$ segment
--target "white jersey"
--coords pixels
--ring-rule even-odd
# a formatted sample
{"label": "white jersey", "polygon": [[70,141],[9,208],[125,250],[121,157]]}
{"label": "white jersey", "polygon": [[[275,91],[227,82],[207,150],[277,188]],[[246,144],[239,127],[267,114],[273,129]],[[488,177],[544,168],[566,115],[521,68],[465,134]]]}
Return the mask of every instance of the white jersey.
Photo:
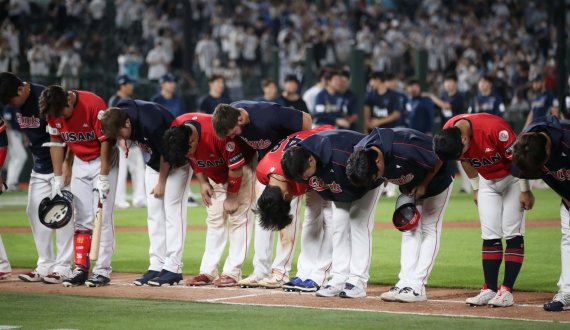
{"label": "white jersey", "polygon": [[316,84],[305,92],[302,97],[306,104],[308,109],[311,114],[314,113],[314,109],[316,102],[316,95],[324,89],[317,84]]}

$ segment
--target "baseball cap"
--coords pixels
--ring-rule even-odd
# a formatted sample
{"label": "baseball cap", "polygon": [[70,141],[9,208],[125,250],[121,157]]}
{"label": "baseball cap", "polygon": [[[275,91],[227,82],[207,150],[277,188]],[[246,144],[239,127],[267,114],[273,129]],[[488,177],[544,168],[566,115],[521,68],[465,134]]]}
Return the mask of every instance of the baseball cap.
{"label": "baseball cap", "polygon": [[124,74],[117,76],[116,81],[117,85],[120,86],[127,84],[132,83],[132,81],[129,77],[128,75]]}
{"label": "baseball cap", "polygon": [[173,75],[168,73],[168,74],[163,75],[159,80],[160,83],[169,82],[175,82],[175,79]]}
{"label": "baseball cap", "polygon": [[544,80],[544,76],[541,74],[535,74],[531,76],[530,80],[531,82],[538,81],[542,81]]}

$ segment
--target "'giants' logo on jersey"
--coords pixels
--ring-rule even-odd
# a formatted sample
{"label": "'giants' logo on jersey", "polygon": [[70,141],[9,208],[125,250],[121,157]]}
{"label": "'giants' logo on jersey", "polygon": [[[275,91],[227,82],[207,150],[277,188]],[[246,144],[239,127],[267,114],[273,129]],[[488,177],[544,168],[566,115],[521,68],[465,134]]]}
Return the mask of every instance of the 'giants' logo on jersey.
{"label": "'giants' logo on jersey", "polygon": [[224,165],[224,159],[222,158],[214,160],[195,160],[193,159],[194,164],[200,168],[216,167]]}
{"label": "'giants' logo on jersey", "polygon": [[40,126],[40,119],[37,117],[33,116],[29,117],[25,117],[20,114],[21,113],[16,113],[16,118],[19,125],[21,129],[32,128],[39,128]]}
{"label": "'giants' logo on jersey", "polygon": [[95,140],[97,139],[96,135],[94,131],[90,131],[88,132],[63,132],[62,131],[61,136],[64,142],[75,142],[86,141]]}
{"label": "'giants' logo on jersey", "polygon": [[547,172],[547,175],[549,175],[559,181],[570,181],[570,169],[560,169],[556,171],[551,171]]}
{"label": "'giants' logo on jersey", "polygon": [[332,183],[328,184],[324,183],[323,179],[315,176],[314,176],[309,179],[309,186],[314,189],[314,190],[319,192],[328,189],[333,193],[341,193],[342,189],[339,184],[333,181]]}
{"label": "'giants' logo on jersey", "polygon": [[474,168],[478,168],[484,166],[489,166],[494,164],[502,158],[499,152],[498,151],[495,155],[488,157],[484,157],[480,159],[469,159],[470,163]]}
{"label": "'giants' logo on jersey", "polygon": [[258,150],[262,150],[267,148],[271,145],[271,141],[266,139],[262,139],[254,141],[250,141],[246,138],[245,137],[241,137],[248,145],[254,149]]}
{"label": "'giants' logo on jersey", "polygon": [[414,179],[414,177],[413,173],[408,173],[410,174],[400,176],[399,178],[394,179],[382,178],[396,185],[404,185],[410,182]]}

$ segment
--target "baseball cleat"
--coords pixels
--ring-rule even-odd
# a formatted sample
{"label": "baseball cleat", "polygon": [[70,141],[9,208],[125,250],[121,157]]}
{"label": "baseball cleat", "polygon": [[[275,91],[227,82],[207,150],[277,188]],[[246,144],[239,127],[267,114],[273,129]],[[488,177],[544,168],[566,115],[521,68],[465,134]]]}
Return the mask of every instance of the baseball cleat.
{"label": "baseball cleat", "polygon": [[33,271],[28,273],[22,274],[19,275],[18,278],[23,281],[28,282],[41,282],[42,280],[42,276],[35,270]]}
{"label": "baseball cleat", "polygon": [[76,269],[75,271],[74,269],[72,276],[69,278],[65,279],[62,283],[64,287],[73,287],[83,285],[88,278],[88,272],[80,270],[81,269]]}
{"label": "baseball cleat", "polygon": [[482,306],[487,305],[490,300],[494,298],[496,294],[497,293],[492,290],[488,289],[481,289],[480,293],[477,296],[469,298],[466,299],[466,304],[467,304],[471,306]]}
{"label": "baseball cleat", "polygon": [[316,296],[321,297],[334,297],[339,295],[342,291],[342,289],[340,288],[329,285],[326,285],[318,290],[317,292],[316,290]]}
{"label": "baseball cleat", "polygon": [[281,288],[283,285],[285,281],[283,280],[284,276],[282,275],[276,274],[272,274],[272,275],[263,279],[258,282],[259,286],[262,287],[269,289]]}
{"label": "baseball cleat", "polygon": [[554,296],[553,300],[548,302],[544,304],[543,308],[547,311],[559,311],[570,310],[570,293],[565,293],[559,292]]}
{"label": "baseball cleat", "polygon": [[342,298],[362,298],[366,297],[366,291],[350,283],[346,283],[344,289],[338,295]]}
{"label": "baseball cleat", "polygon": [[186,286],[202,286],[212,284],[212,280],[208,275],[204,274],[199,274],[186,279],[186,283],[185,281]]}
{"label": "baseball cleat", "polygon": [[501,286],[494,297],[488,302],[488,305],[492,307],[508,307],[514,305],[514,299],[512,294],[506,287],[502,286]]}
{"label": "baseball cleat", "polygon": [[427,301],[427,295],[425,294],[419,293],[414,290],[410,287],[405,287],[396,295],[395,300],[399,302],[409,303],[416,302],[422,302]]}
{"label": "baseball cleat", "polygon": [[85,282],[85,284],[89,287],[96,287],[105,286],[109,284],[111,279],[102,275],[96,274],[98,275],[93,275],[93,277]]}
{"label": "baseball cleat", "polygon": [[399,293],[401,289],[399,287],[395,286],[393,287],[391,287],[389,291],[385,292],[380,295],[381,300],[388,302],[394,302],[396,301],[396,297]]}
{"label": "baseball cleat", "polygon": [[6,280],[11,276],[11,272],[0,272],[0,280]]}
{"label": "baseball cleat", "polygon": [[263,277],[256,275],[258,274],[251,274],[251,275],[241,280],[236,284],[242,288],[254,288],[259,287],[259,283],[258,283],[262,278]]}
{"label": "baseball cleat", "polygon": [[217,287],[231,287],[236,285],[237,283],[236,279],[228,275],[221,275],[220,277],[213,281],[213,284]]}
{"label": "baseball cleat", "polygon": [[148,281],[148,285],[153,286],[161,286],[165,284],[174,285],[178,285],[181,280],[182,282],[183,278],[182,274],[178,273],[171,272],[166,270],[162,270],[159,276],[154,278],[154,279]]}
{"label": "baseball cleat", "polygon": [[133,284],[137,286],[141,286],[149,283],[148,282],[148,281],[157,277],[160,275],[160,271],[148,270],[143,276],[133,281]]}
{"label": "baseball cleat", "polygon": [[283,291],[288,292],[295,292],[297,291],[299,286],[301,285],[303,281],[302,279],[298,277],[294,277],[289,281],[283,284],[282,287]]}
{"label": "baseball cleat", "polygon": [[302,282],[298,285],[295,287],[298,291],[303,292],[316,292],[320,288],[318,284],[317,283],[310,279],[306,279],[306,280]]}
{"label": "baseball cleat", "polygon": [[56,272],[53,272],[42,278],[42,280],[44,283],[51,284],[59,284],[63,283],[64,280],[68,279],[68,276],[65,276]]}

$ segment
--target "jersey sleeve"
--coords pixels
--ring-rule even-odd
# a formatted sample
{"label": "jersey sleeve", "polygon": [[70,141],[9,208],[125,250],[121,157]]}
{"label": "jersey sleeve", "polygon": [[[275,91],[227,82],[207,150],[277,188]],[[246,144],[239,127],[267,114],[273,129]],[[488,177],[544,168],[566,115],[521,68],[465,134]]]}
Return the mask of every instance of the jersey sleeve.
{"label": "jersey sleeve", "polygon": [[48,116],[47,119],[47,123],[46,130],[50,137],[61,138],[61,137],[60,133],[56,127],[56,123],[54,119]]}
{"label": "jersey sleeve", "polygon": [[508,123],[501,119],[500,124],[497,125],[494,133],[496,137],[492,137],[497,140],[497,146],[502,155],[505,159],[512,160],[512,154],[513,146],[517,138],[516,134],[513,130],[508,124]]}
{"label": "jersey sleeve", "polygon": [[286,130],[293,132],[301,131],[303,126],[303,112],[289,107],[276,106],[273,110],[275,114],[272,118],[276,126],[276,127],[280,127]]}
{"label": "jersey sleeve", "polygon": [[313,116],[317,116],[320,114],[324,113],[325,109],[325,96],[323,92],[319,92],[316,96],[315,98],[315,102],[314,109],[310,109],[311,113]]}
{"label": "jersey sleeve", "polygon": [[236,169],[245,164],[245,159],[239,143],[238,143],[233,139],[228,138],[220,141],[220,147],[224,149],[222,153],[229,169],[232,170]]}
{"label": "jersey sleeve", "polygon": [[92,107],[92,111],[96,112],[96,115],[94,125],[95,133],[97,138],[100,142],[104,142],[108,139],[106,135],[103,134],[102,129],[101,121],[104,111],[106,111],[107,107],[107,106],[103,99],[97,96],[96,96],[93,101],[93,102],[90,106]]}

